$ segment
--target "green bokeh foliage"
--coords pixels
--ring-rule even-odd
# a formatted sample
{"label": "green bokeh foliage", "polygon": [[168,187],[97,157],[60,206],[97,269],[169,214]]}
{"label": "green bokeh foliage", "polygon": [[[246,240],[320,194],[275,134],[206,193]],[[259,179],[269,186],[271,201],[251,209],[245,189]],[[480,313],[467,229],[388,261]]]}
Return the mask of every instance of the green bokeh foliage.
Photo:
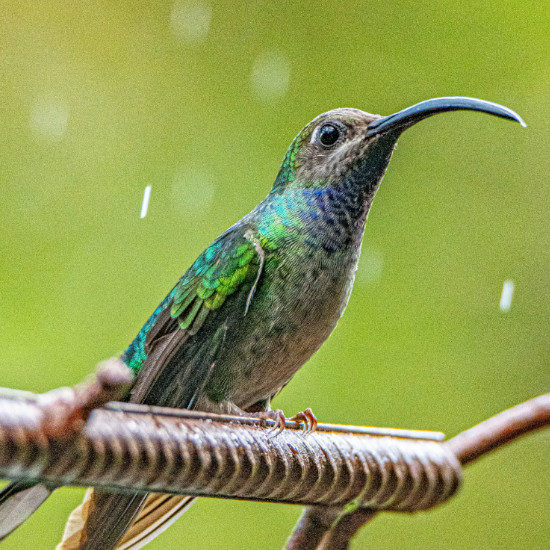
{"label": "green bokeh foliage", "polygon": [[[0,289],[0,385],[38,391],[79,381],[101,360],[122,350],[177,278],[212,239],[256,204],[269,190],[289,141],[309,119],[329,108],[351,106],[385,114],[425,98],[443,95],[470,95],[503,103],[519,111],[529,128],[473,113],[456,113],[430,119],[404,135],[371,212],[357,282],[348,309],[334,334],[274,403],[289,413],[311,406],[321,420],[443,430],[450,435],[502,409],[546,390],[548,381],[549,331],[549,119],[550,75],[548,71],[549,19],[544,2],[515,1],[269,2],[212,1],[197,8],[211,17],[207,36],[174,34],[171,2],[136,1],[72,3],[52,0],[3,5],[0,26]],[[548,487],[542,482],[549,436],[540,432],[470,466],[462,493],[442,508],[413,516],[383,515],[359,535],[354,547],[411,549],[543,548],[548,540],[544,504]],[[149,548],[280,548],[299,512],[298,507],[204,500]],[[60,489],[25,526],[2,545],[7,550],[54,547],[69,511],[81,498],[82,490]],[[271,58],[289,74],[287,93],[257,94],[250,83],[253,66]],[[503,280],[513,279],[516,291],[509,313],[498,311]],[[150,184],[153,190],[148,217],[138,219],[143,188]]]}

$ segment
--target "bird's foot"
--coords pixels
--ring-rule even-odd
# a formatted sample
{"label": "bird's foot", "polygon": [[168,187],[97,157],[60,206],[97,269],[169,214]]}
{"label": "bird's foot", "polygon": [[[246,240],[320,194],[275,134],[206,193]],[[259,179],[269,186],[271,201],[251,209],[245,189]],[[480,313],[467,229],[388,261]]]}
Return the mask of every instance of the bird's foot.
{"label": "bird's foot", "polygon": [[[286,427],[286,417],[281,409],[276,409],[274,410],[256,412],[252,415],[260,419],[260,425],[263,427],[268,427],[268,437],[274,437],[278,435],[283,432]],[[269,424],[265,421],[271,421]]]}
{"label": "bird's foot", "polygon": [[316,431],[318,422],[316,417],[310,407],[303,411],[298,413],[288,420],[303,424],[303,434],[309,434]]}
{"label": "bird's foot", "polygon": [[279,409],[254,413],[255,416],[261,419],[261,425],[267,427],[267,420],[270,420],[269,427],[269,436],[274,437],[284,431],[287,427],[287,422],[291,421],[302,424],[303,433],[307,435],[315,431],[317,428],[318,420],[310,408],[308,408],[303,411],[288,419],[284,415],[283,411]]}
{"label": "bird's foot", "polygon": [[302,425],[303,434],[310,434],[316,430],[318,422],[316,417],[310,407],[298,413],[291,418],[287,419],[281,409],[265,411],[260,411],[248,412],[248,414],[260,419],[260,425],[268,430],[269,437],[274,437],[280,434],[288,427],[286,422],[291,421]]}

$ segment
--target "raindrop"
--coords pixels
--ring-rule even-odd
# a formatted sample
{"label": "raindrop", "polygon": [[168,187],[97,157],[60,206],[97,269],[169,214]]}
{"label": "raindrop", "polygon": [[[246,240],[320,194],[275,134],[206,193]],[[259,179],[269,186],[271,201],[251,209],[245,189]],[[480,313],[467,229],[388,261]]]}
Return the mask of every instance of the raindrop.
{"label": "raindrop", "polygon": [[263,52],[255,61],[252,70],[251,79],[251,83],[254,94],[261,100],[272,100],[280,98],[285,95],[288,90],[290,77],[290,67],[287,58],[279,52],[273,51]]}
{"label": "raindrop", "polygon": [[215,186],[213,177],[200,169],[184,167],[174,175],[172,188],[173,204],[178,212],[187,216],[200,217],[206,213],[211,207],[214,197]]}
{"label": "raindrop", "polygon": [[69,117],[69,108],[65,105],[47,98],[40,98],[32,105],[30,113],[30,128],[33,133],[50,141],[57,141],[61,140],[66,131]]}
{"label": "raindrop", "polygon": [[514,283],[510,280],[506,280],[503,284],[502,292],[500,302],[500,310],[503,312],[507,312],[510,308],[513,295],[514,287]]}
{"label": "raindrop", "polygon": [[144,191],[141,210],[140,215],[140,219],[142,219],[146,217],[148,210],[151,192],[151,185],[146,186],[146,187]]}
{"label": "raindrop", "polygon": [[171,27],[174,34],[180,39],[187,42],[195,44],[203,42],[207,37],[210,25],[212,11],[210,5],[205,2],[185,0],[176,0],[172,8],[170,19]]}

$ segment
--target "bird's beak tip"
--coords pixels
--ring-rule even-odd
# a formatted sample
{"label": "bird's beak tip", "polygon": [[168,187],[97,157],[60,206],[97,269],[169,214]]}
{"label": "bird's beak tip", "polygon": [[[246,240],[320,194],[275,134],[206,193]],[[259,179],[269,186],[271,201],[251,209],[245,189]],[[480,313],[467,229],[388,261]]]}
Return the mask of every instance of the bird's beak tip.
{"label": "bird's beak tip", "polygon": [[523,127],[527,126],[521,116],[511,109],[495,103],[470,97],[450,96],[429,99],[406,108],[396,113],[377,119],[371,123],[366,133],[367,138],[382,133],[392,131],[396,136],[419,121],[438,113],[459,110],[465,110],[482,112],[517,122]]}

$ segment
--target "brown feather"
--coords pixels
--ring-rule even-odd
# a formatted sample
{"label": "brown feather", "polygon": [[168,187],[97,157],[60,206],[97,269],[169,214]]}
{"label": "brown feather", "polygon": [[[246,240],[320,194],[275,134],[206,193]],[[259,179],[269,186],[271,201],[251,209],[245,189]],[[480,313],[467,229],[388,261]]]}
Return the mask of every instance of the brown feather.
{"label": "brown feather", "polygon": [[176,328],[173,332],[166,334],[156,341],[146,361],[147,368],[142,367],[137,380],[131,392],[131,401],[135,403],[140,403],[146,401],[146,397],[158,376],[162,374],[163,369],[170,360],[170,359],[185,342],[189,336],[186,332]]}
{"label": "brown feather", "polygon": [[150,542],[163,532],[189,508],[195,499],[194,497],[178,495],[170,495],[159,493],[153,493],[148,496],[139,514],[118,545],[116,550],[137,550]]}
{"label": "brown feather", "polygon": [[66,523],[61,542],[57,545],[56,550],[78,550],[83,542],[85,524],[89,511],[90,503],[92,496],[93,489],[88,488],[86,492],[82,503],[72,511]]}
{"label": "brown feather", "polygon": [[[194,501],[194,497],[154,493],[148,495],[140,511],[123,537],[116,546],[117,550],[137,550],[150,542],[164,531],[185,512]],[[56,550],[80,550],[86,546],[87,540],[86,532],[89,527],[86,523],[90,512],[93,507],[94,491],[90,487],[86,492],[83,501],[69,516],[61,542],[57,545]]]}

